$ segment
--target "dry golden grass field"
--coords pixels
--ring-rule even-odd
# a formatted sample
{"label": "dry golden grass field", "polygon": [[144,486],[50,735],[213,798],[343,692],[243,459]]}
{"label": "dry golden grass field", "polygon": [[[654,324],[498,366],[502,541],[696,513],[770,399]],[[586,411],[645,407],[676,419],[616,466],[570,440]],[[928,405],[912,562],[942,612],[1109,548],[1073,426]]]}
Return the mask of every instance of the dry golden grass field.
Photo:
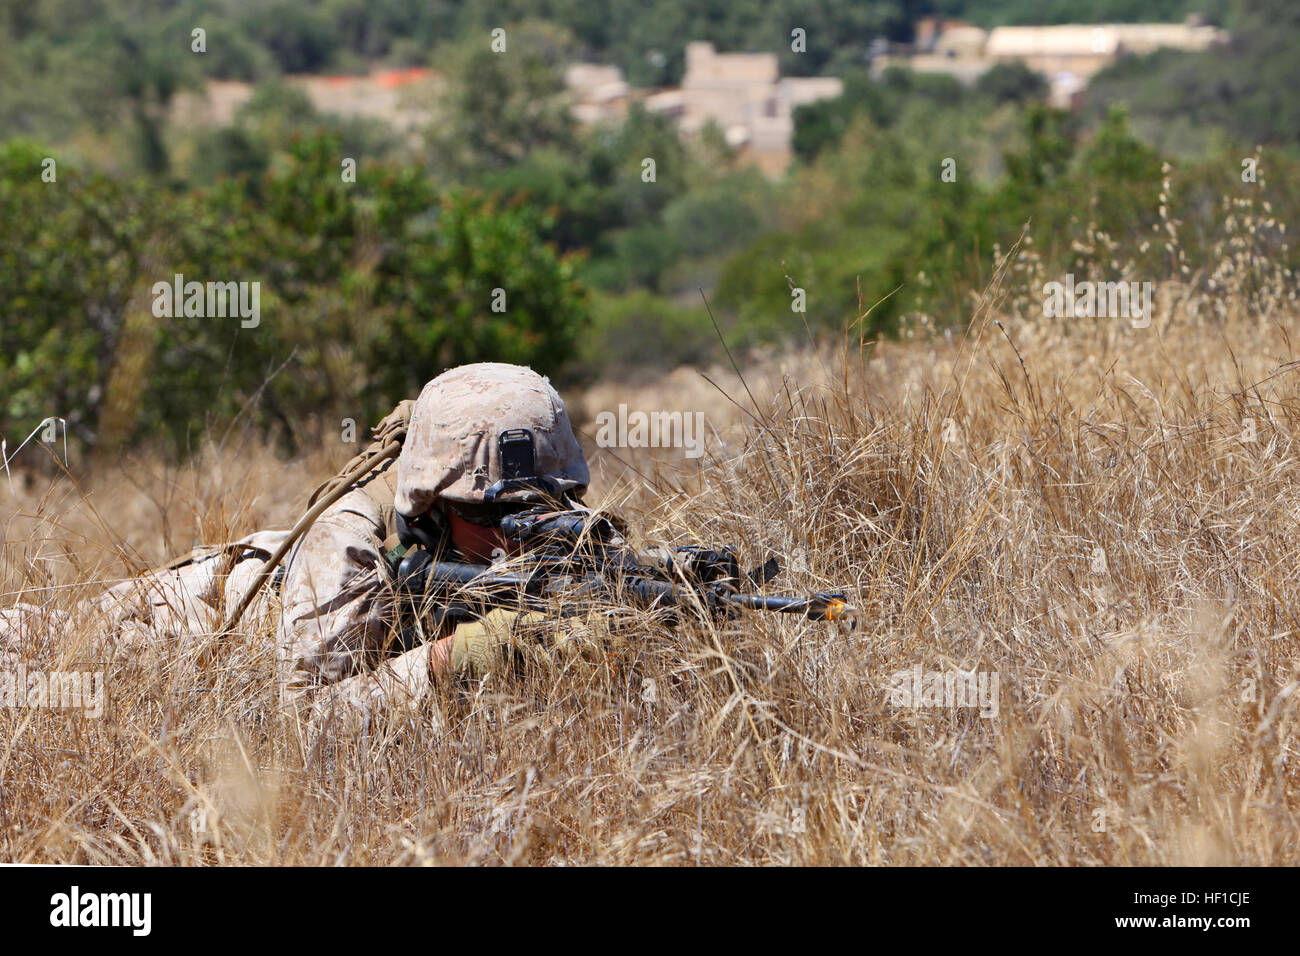
{"label": "dry golden grass field", "polygon": [[[744,385],[725,362],[705,374],[687,369],[637,387],[610,382],[566,398],[587,439],[602,408],[703,410],[711,430],[707,455],[691,462],[678,450],[590,450],[595,484],[588,501],[622,512],[639,542],[734,543],[749,564],[773,550],[796,559],[768,590],[846,589],[860,610],[857,630],[754,613],[715,627],[632,624],[625,646],[476,685],[446,685],[417,712],[394,712],[364,733],[320,729],[276,706],[272,620],[246,622],[235,647],[207,662],[206,640],[154,654],[120,654],[77,625],[27,636],[17,654],[26,667],[52,670],[105,660],[106,707],[100,720],[67,711],[0,707],[0,860],[145,864],[1294,864],[1300,861],[1300,758],[1297,754],[1300,609],[1300,367],[1292,338],[1300,319],[1287,274],[1263,290],[1224,273],[1210,292],[1161,282],[1150,328],[1119,320],[1043,320],[1030,257],[996,275],[973,308],[969,330],[933,335],[921,325],[899,342],[830,344],[744,360]],[[238,432],[179,468],[146,453],[72,470],[77,477],[29,477],[3,489],[2,599],[68,609],[76,597],[162,562],[196,544],[292,524],[314,486],[355,453],[325,429],[311,456],[286,463]],[[891,675],[916,669],[977,671],[998,679],[996,716],[963,706],[910,706],[891,695]]]}

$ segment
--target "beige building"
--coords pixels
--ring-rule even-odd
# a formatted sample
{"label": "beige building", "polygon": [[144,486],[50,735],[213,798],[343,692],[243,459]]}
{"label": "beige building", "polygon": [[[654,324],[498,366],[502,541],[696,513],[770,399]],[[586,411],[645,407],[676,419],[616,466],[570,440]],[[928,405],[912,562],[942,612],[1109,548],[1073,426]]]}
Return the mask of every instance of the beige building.
{"label": "beige building", "polygon": [[621,119],[625,114],[633,93],[618,66],[581,63],[574,63],[565,70],[565,84],[577,100],[572,107],[572,114],[580,123],[591,124],[604,121]]}
{"label": "beige building", "polygon": [[289,82],[305,92],[317,111],[349,116],[383,119],[400,130],[411,131],[428,122],[432,115],[428,105],[431,99],[431,88],[436,81],[436,72],[428,68],[409,68],[378,71],[359,76],[340,75],[302,76],[290,77]]}
{"label": "beige building", "polygon": [[[377,71],[362,75],[295,75],[284,78],[287,85],[303,91],[318,112],[383,120],[404,131],[412,131],[428,121],[431,115],[428,105],[432,98],[429,87],[437,81],[436,72],[426,67]],[[182,126],[203,125],[229,125],[240,108],[253,96],[253,86],[247,82],[209,80],[202,95],[187,93],[179,94],[173,101],[173,119]]]}
{"label": "beige building", "polygon": [[651,91],[631,90],[617,67],[575,63],[566,72],[566,83],[577,99],[572,112],[583,123],[617,121],[625,115],[630,101],[640,101],[650,111],[671,118],[685,135],[696,135],[710,122],[719,128],[730,145],[769,174],[783,173],[792,159],[793,113],[798,106],[841,95],[843,87],[839,78],[781,78],[776,53],[718,53],[711,43],[698,42],[687,45],[685,71],[681,87]]}
{"label": "beige building", "polygon": [[981,56],[988,32],[977,26],[962,21],[939,21],[931,16],[918,21],[915,31],[915,45],[918,52],[953,58]]}
{"label": "beige building", "polygon": [[711,122],[721,130],[727,142],[771,175],[784,172],[792,159],[793,113],[798,106],[841,95],[844,87],[837,77],[781,78],[776,53],[718,53],[711,43],[697,42],[686,47],[686,68],[678,95],[649,100],[646,106],[676,115],[680,130],[691,136]]}
{"label": "beige building", "polygon": [[948,73],[968,85],[997,63],[1019,62],[1044,75],[1050,84],[1050,103],[1062,107],[1072,106],[1093,75],[1125,54],[1147,54],[1161,48],[1201,51],[1228,40],[1226,31],[1201,24],[1195,17],[1182,24],[1116,24],[999,27],[987,32],[966,23],[927,19],[917,22],[915,53],[879,58],[873,66],[877,71],[898,64],[918,71]]}
{"label": "beige building", "polygon": [[[631,89],[618,66],[572,63],[564,74],[574,117],[583,124],[621,121],[632,102],[642,102],[648,110],[671,117],[684,134],[696,135],[709,123],[717,124],[729,144],[769,174],[783,173],[792,159],[793,113],[798,106],[842,95],[842,82],[837,78],[781,78],[776,53],[718,53],[710,43],[691,43],[686,50],[686,68],[681,87],[654,91]],[[409,133],[430,121],[438,76],[432,69],[380,70],[361,76],[308,75],[287,77],[286,82],[304,92],[319,112],[382,119]],[[204,96],[182,95],[174,103],[175,118],[183,125],[226,125],[253,93],[248,83],[209,81]]]}

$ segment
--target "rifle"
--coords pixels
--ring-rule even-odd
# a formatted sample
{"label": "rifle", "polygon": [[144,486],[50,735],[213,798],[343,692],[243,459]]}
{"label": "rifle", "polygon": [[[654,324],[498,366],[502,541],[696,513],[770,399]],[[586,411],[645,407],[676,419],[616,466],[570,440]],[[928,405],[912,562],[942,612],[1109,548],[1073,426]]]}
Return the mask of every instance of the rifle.
{"label": "rifle", "polygon": [[442,618],[475,619],[495,608],[553,611],[558,605],[561,616],[578,616],[599,605],[627,605],[648,610],[664,609],[673,617],[683,610],[696,609],[716,619],[731,618],[744,608],[798,614],[813,620],[852,621],[854,610],[843,593],[816,593],[804,596],[773,596],[739,590],[743,582],[758,588],[781,571],[775,556],[742,577],[735,552],[730,548],[679,547],[651,562],[637,556],[624,543],[622,534],[608,518],[587,511],[534,509],[502,517],[499,527],[506,538],[520,543],[527,557],[519,567],[488,566],[436,559],[427,549],[417,548],[404,554],[397,568],[398,589],[405,599]]}

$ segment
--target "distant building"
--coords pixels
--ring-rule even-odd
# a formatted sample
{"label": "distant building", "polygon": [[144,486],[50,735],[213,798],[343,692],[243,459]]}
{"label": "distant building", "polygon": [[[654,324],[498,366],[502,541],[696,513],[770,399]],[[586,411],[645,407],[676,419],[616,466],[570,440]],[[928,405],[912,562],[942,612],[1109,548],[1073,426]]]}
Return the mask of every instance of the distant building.
{"label": "distant building", "polygon": [[[403,131],[413,130],[429,120],[428,97],[416,96],[414,91],[436,79],[436,71],[426,68],[380,70],[365,75],[298,75],[286,77],[286,85],[302,90],[318,112],[382,120]],[[173,104],[174,115],[181,124],[227,125],[233,122],[236,113],[253,95],[253,86],[247,82],[210,80],[206,85],[204,95],[180,94]]]}
{"label": "distant building", "polygon": [[781,78],[776,53],[718,53],[711,43],[695,42],[686,47],[686,67],[681,86],[682,99],[679,126],[687,134],[695,134],[711,121],[722,130],[728,144],[738,149],[768,174],[782,174],[792,161],[793,111],[798,106],[841,95],[844,87],[838,78]]}
{"label": "distant building", "polygon": [[914,48],[874,58],[873,66],[877,73],[890,66],[904,66],[919,72],[940,73],[952,76],[969,86],[992,65],[983,54],[988,32],[971,24],[959,21],[941,21],[929,16],[916,23]]}
{"label": "distant building", "polygon": [[842,82],[836,78],[781,78],[776,53],[718,54],[711,43],[690,43],[686,49],[686,67],[681,87],[652,91],[630,91],[617,67],[576,65],[566,71],[566,83],[578,98],[573,110],[576,117],[587,123],[621,119],[631,98],[639,99],[648,110],[672,118],[685,135],[698,134],[709,122],[717,125],[727,142],[765,171],[774,175],[784,171],[792,159],[793,111],[798,106],[842,94]]}
{"label": "distant building", "polygon": [[952,58],[981,55],[988,33],[980,27],[960,21],[939,21],[931,16],[918,21],[915,31],[915,46],[918,53],[934,54]]}
{"label": "distant building", "polygon": [[618,66],[596,64],[574,63],[565,70],[565,86],[576,96],[576,102],[572,108],[573,115],[579,122],[587,124],[620,119],[624,116],[631,98],[631,90]]}
{"label": "distant building", "polygon": [[410,91],[433,81],[436,75],[434,70],[425,67],[377,71],[362,76],[340,75],[310,75],[290,77],[289,84],[302,88],[317,111],[349,116],[383,119],[402,131],[409,131],[429,120],[430,112]]}
{"label": "distant building", "polygon": [[917,22],[915,47],[911,53],[878,58],[872,67],[878,71],[893,65],[906,66],[918,71],[948,73],[968,85],[997,63],[1020,62],[1049,79],[1051,104],[1062,107],[1073,106],[1090,77],[1125,54],[1146,54],[1161,48],[1201,51],[1228,40],[1226,31],[1202,24],[1197,17],[1191,17],[1183,24],[1116,24],[998,27],[988,33],[970,24],[926,18]]}
{"label": "distant building", "polygon": [[[573,116],[582,124],[622,121],[633,102],[642,102],[647,109],[670,118],[685,135],[696,135],[709,123],[715,123],[731,146],[770,175],[784,172],[792,160],[793,112],[798,106],[841,95],[844,87],[838,78],[781,78],[776,53],[719,54],[710,43],[691,43],[686,48],[686,68],[681,87],[656,90],[631,89],[618,66],[580,63],[568,65],[564,77]],[[436,71],[422,68],[378,71],[363,75],[306,75],[286,77],[287,84],[302,90],[318,112],[383,120],[408,133],[432,120],[427,85],[438,82]],[[181,125],[228,125],[254,92],[248,83],[209,81],[204,96],[181,95],[174,102],[174,115]]]}

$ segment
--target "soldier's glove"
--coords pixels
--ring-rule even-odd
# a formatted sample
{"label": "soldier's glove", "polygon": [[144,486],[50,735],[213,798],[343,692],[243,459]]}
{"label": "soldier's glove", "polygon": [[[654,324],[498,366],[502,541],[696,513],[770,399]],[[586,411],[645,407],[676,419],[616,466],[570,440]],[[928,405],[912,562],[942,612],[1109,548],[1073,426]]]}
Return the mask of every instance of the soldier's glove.
{"label": "soldier's glove", "polygon": [[490,673],[505,670],[514,664],[518,656],[519,644],[517,631],[522,628],[542,625],[546,620],[545,615],[537,612],[521,612],[505,609],[497,609],[490,612],[480,620],[460,625],[452,636],[451,661],[453,673],[461,677],[481,679]]}

